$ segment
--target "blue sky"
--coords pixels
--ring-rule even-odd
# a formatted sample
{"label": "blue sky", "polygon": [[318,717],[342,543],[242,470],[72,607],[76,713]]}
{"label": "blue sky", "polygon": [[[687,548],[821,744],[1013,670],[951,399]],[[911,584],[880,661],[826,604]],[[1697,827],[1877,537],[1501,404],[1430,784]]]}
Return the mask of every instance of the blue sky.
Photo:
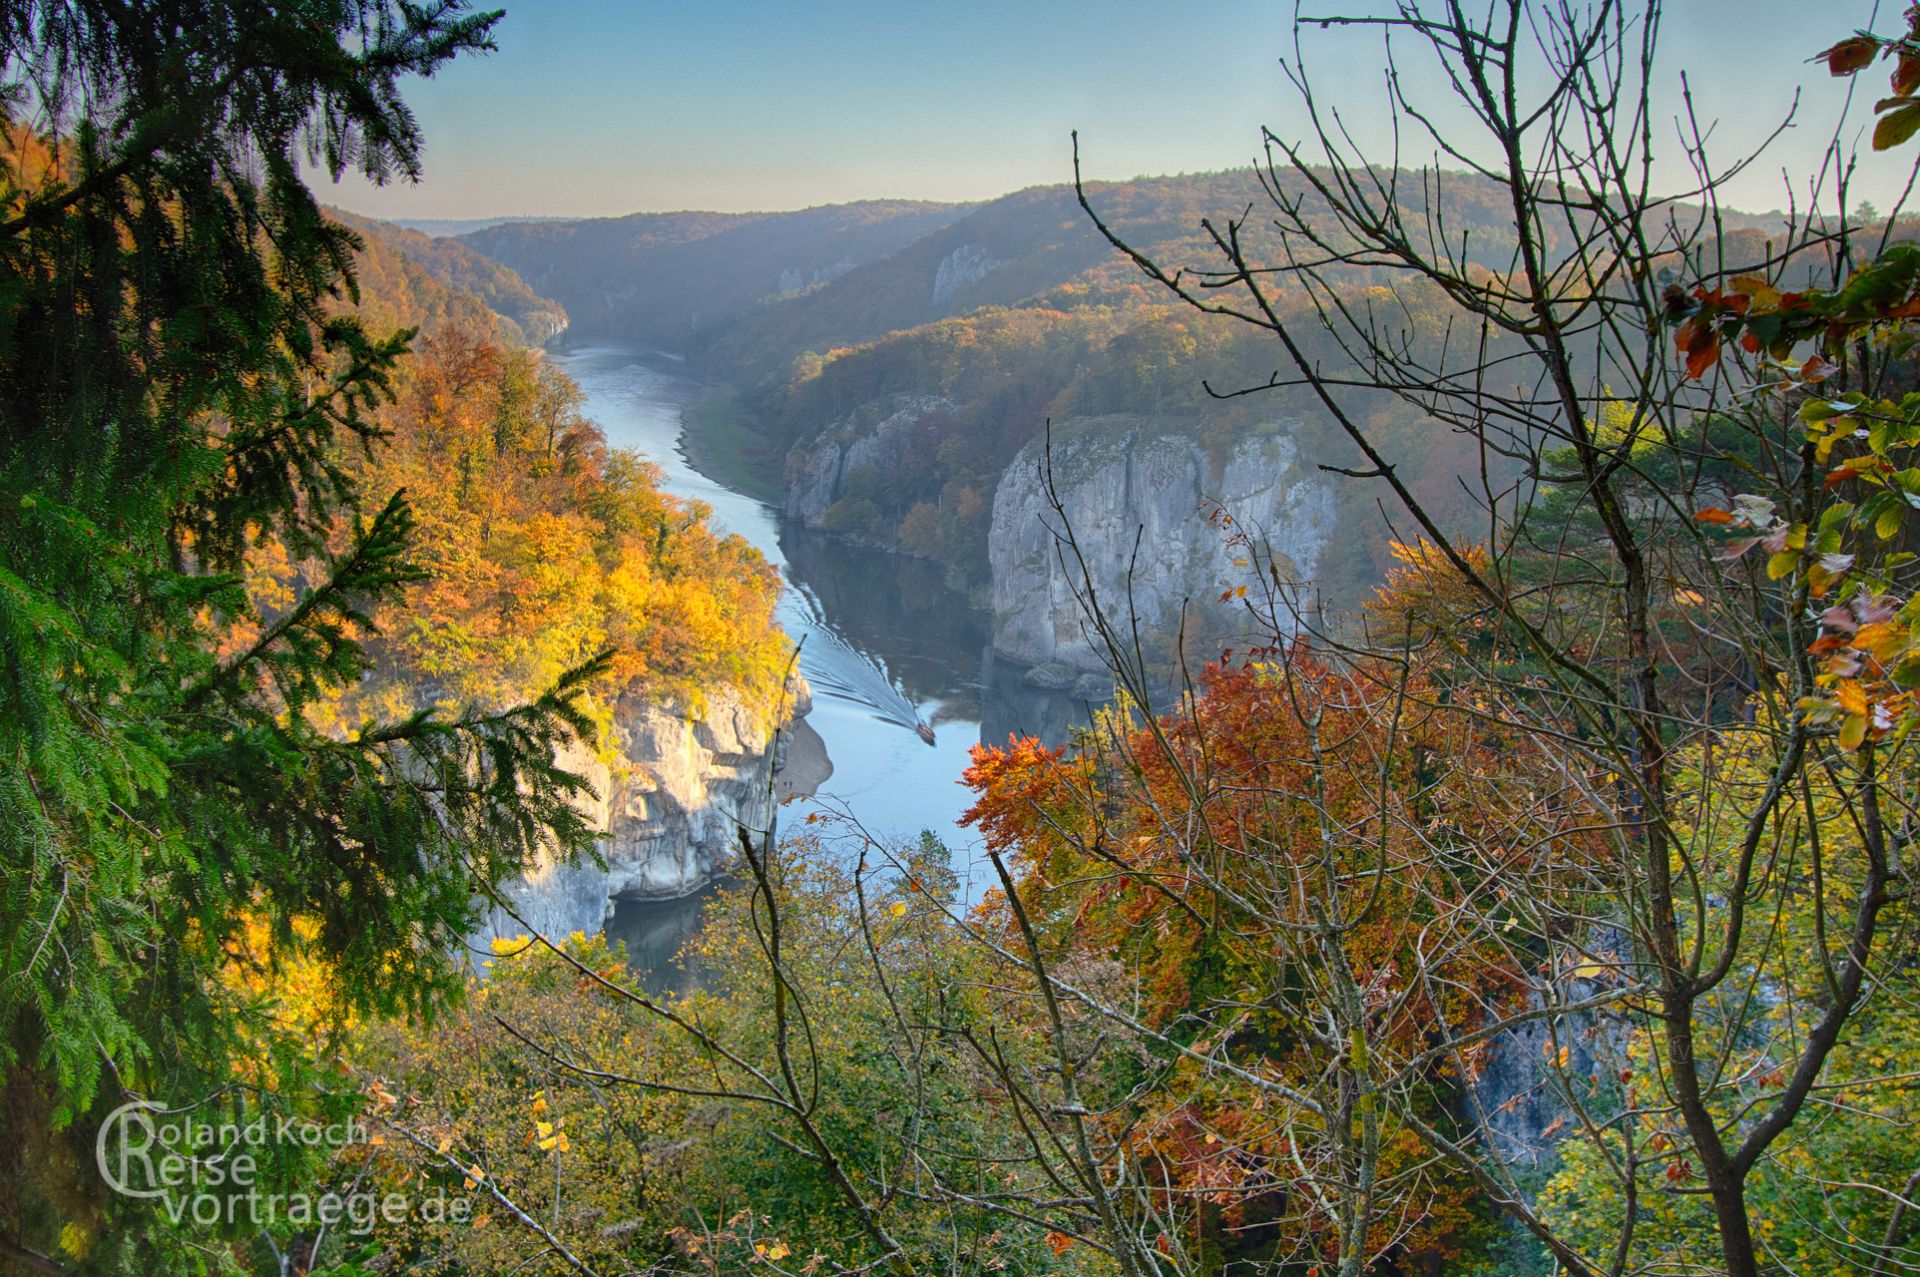
{"label": "blue sky", "polygon": [[[1071,177],[1069,131],[1078,127],[1089,174],[1109,178],[1243,166],[1256,155],[1262,123],[1290,137],[1300,113],[1278,63],[1291,46],[1292,0],[949,0],[672,0],[493,0],[507,8],[496,55],[457,64],[409,93],[428,138],[426,180],[378,189],[350,181],[324,197],[357,211],[384,217],[472,217],[511,214],[609,215],[638,210],[794,208],[864,198],[978,199]],[[1777,0],[1668,0],[1662,82],[1675,87],[1684,68],[1703,113],[1716,120],[1715,146],[1727,157],[1779,121],[1797,84],[1805,86],[1799,124],[1735,190],[1736,202],[1754,210],[1784,205],[1780,171],[1803,171],[1831,133],[1846,90],[1804,59],[1875,15],[1867,0],[1812,6]],[[1318,91],[1342,104],[1361,144],[1379,148],[1388,136],[1379,83],[1384,60],[1377,35],[1310,36]],[[1902,160],[1863,156],[1856,191],[1885,206],[1908,175]],[[1856,101],[1848,136],[1868,126],[1875,79]],[[1880,3],[1880,29],[1889,28],[1902,4]]]}

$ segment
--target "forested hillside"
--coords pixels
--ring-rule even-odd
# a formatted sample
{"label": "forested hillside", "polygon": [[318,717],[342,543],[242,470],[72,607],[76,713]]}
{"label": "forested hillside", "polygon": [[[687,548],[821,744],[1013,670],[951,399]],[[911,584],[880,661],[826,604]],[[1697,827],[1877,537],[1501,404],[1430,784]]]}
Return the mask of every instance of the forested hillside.
{"label": "forested hillside", "polygon": [[363,695],[378,687],[390,710],[440,698],[464,705],[510,704],[606,649],[615,654],[599,690],[609,700],[629,688],[666,704],[694,710],[721,689],[735,689],[771,708],[785,647],[771,616],[779,581],[761,557],[738,539],[715,536],[702,508],[661,493],[657,468],[632,454],[610,449],[600,428],[582,415],[580,389],[541,355],[491,303],[510,305],[525,320],[551,316],[557,308],[532,293],[514,272],[451,242],[385,224],[342,218],[360,234],[354,314],[370,327],[404,325],[419,331],[389,386],[393,399],[376,417],[387,434],[379,446],[341,458],[365,500],[382,502],[404,492],[417,521],[414,543],[426,580],[391,617],[376,617],[384,662]]}
{"label": "forested hillside", "polygon": [[[825,353],[984,308],[1043,307],[1062,309],[1141,302],[1136,272],[1114,254],[1084,216],[1070,187],[1046,186],[1004,196],[922,236],[887,257],[852,270],[818,290],[750,314],[716,338],[707,354],[715,370],[749,385],[782,372],[802,352]],[[1148,243],[1165,246],[1194,242],[1204,211],[1251,193],[1250,175],[1237,172],[1093,186],[1116,205],[1116,218]]]}
{"label": "forested hillside", "polygon": [[574,222],[510,222],[462,235],[459,241],[518,271],[535,288],[562,301],[581,332],[683,351],[695,348],[758,307],[784,295],[804,292],[891,252],[963,214],[965,206],[878,200],[781,214],[654,213]]}
{"label": "forested hillside", "polygon": [[374,221],[337,209],[328,209],[326,215],[361,234],[363,245],[358,258],[359,310],[373,325],[409,327],[450,320],[483,332],[490,329],[499,339],[513,345],[541,345],[568,329],[568,315],[560,303],[535,293],[515,271],[450,239],[437,239],[397,224]]}
{"label": "forested hillside", "polygon": [[[1230,397],[1275,376],[1273,351],[1243,327],[1218,317],[1178,312],[1092,224],[1071,185],[1024,190],[975,207],[858,206],[769,215],[667,214],[583,222],[515,223],[474,232],[462,241],[511,265],[585,316],[594,335],[664,345],[686,354],[725,389],[695,417],[687,442],[703,463],[770,497],[811,526],[943,561],[979,592],[989,583],[986,545],[995,489],[1015,455],[1052,420],[1140,413],[1179,432],[1226,440],[1258,423],[1284,422],[1306,452],[1327,465],[1361,465],[1310,394],[1283,388],[1249,398]],[[1138,250],[1158,260],[1204,264],[1213,250],[1203,219],[1230,215],[1266,198],[1251,170],[1088,184],[1085,197]],[[1459,249],[1463,266],[1491,275],[1512,263],[1516,240],[1503,187],[1486,177],[1452,172],[1395,191],[1404,215],[1432,220]],[[1455,480],[1486,460],[1460,436],[1430,429],[1417,408],[1403,403],[1381,421],[1407,453],[1410,479],[1443,518],[1466,517],[1473,503]],[[1366,535],[1337,537],[1312,571],[1335,607],[1351,608],[1394,566],[1372,498],[1353,484],[1337,488],[1341,525]],[[1451,316],[1447,300],[1417,286],[1387,294],[1402,274],[1373,255],[1330,262],[1323,273],[1362,308],[1388,300],[1380,322],[1422,344],[1442,340]],[[1255,217],[1236,231],[1250,253],[1278,248],[1272,225]],[[1722,211],[1724,229],[1765,235],[1781,217]],[[1548,225],[1539,247],[1547,262],[1563,259],[1574,240],[1568,228]],[[875,427],[905,409],[910,440],[873,441]],[[1289,192],[1309,214],[1323,199],[1297,176]],[[1318,357],[1341,364],[1355,353],[1314,336]],[[1515,479],[1514,469],[1495,457],[1483,480],[1498,487]],[[1306,308],[1306,294],[1279,292],[1280,307]]]}
{"label": "forested hillside", "polygon": [[[1307,452],[1329,465],[1359,465],[1310,395],[1282,389],[1252,398],[1227,397],[1274,376],[1273,352],[1241,327],[1217,317],[1178,313],[1095,228],[1069,185],[1025,190],[971,209],[865,206],[771,215],[670,214],[574,223],[511,224],[473,233],[463,241],[512,265],[591,320],[593,333],[680,349],[727,389],[695,417],[689,447],[735,481],[770,494],[809,525],[944,561],[977,590],[988,584],[986,543],[995,489],[1012,458],[1051,421],[1119,413],[1162,419],[1178,431],[1226,439],[1258,422],[1285,422]],[[1254,173],[1243,171],[1089,184],[1086,198],[1138,249],[1165,261],[1202,262],[1212,250],[1202,219],[1264,198]],[[1491,272],[1512,258],[1515,239],[1497,182],[1453,173],[1397,196],[1408,216],[1432,216],[1463,244],[1468,266]],[[1342,523],[1369,534],[1337,538],[1314,568],[1315,581],[1340,606],[1351,606],[1393,567],[1371,498],[1351,484],[1338,489]],[[1418,411],[1405,405],[1383,422],[1410,451],[1412,480],[1445,518],[1464,517],[1470,505],[1452,477],[1478,468],[1480,459],[1460,437],[1427,429]],[[1448,303],[1417,288],[1395,294],[1382,322],[1431,343],[1446,333]],[[1328,270],[1358,301],[1395,282],[1395,271],[1359,259]],[[912,418],[910,443],[856,446],[904,407]],[[1239,232],[1251,252],[1273,247],[1272,228],[1256,219]],[[1567,252],[1567,233],[1550,229],[1542,249],[1551,259]],[[1724,214],[1724,226],[1772,226],[1778,218]],[[1503,485],[1515,476],[1496,458],[1487,481]],[[1321,357],[1344,362],[1352,353],[1322,342]],[[859,250],[826,247],[846,242],[857,217]],[[1306,306],[1306,296],[1281,293],[1281,306]],[[1310,209],[1319,198],[1302,182],[1296,192]]]}

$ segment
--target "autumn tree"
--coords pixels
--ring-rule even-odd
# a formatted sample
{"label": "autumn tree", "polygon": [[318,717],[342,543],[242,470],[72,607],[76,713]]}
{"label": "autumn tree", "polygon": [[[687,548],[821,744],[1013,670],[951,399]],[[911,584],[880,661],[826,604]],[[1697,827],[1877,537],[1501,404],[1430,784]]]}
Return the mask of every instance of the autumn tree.
{"label": "autumn tree", "polygon": [[[284,1072],[269,1089],[235,1064],[270,1026],[259,1005],[219,979],[238,938],[260,928],[290,950],[307,944],[327,961],[348,1004],[366,1010],[430,1009],[459,987],[453,952],[474,921],[474,887],[510,876],[537,855],[571,856],[591,839],[573,803],[583,787],[553,757],[582,726],[570,677],[537,699],[459,716],[425,712],[323,732],[308,711],[364,675],[373,614],[421,577],[409,549],[417,520],[402,495],[363,504],[341,457],[379,435],[369,413],[386,396],[406,335],[373,336],[338,307],[352,292],[352,233],[326,221],[301,176],[302,161],[382,179],[419,174],[421,138],[401,89],[463,53],[487,49],[498,14],[377,0],[279,5],[190,0],[132,6],[82,1],[9,4],[0,18],[8,145],[0,175],[0,623],[0,1057],[8,1098],[0,1258],[36,1270],[188,1270],[204,1259],[159,1211],[106,1194],[93,1172],[93,1119],[124,1100],[148,1096],[214,1117],[323,1104]],[[276,606],[259,609],[246,591],[249,551],[270,543],[315,565]]]}
{"label": "autumn tree", "polygon": [[[1390,1088],[1373,1092],[1434,1156],[1466,1175],[1569,1273],[1623,1273],[1643,1262],[1634,1234],[1659,1198],[1700,1202],[1716,1239],[1696,1270],[1746,1275],[1778,1269],[1750,1194],[1821,1116],[1842,1043],[1867,1007],[1902,996],[1909,872],[1903,594],[1886,595],[1905,528],[1897,457],[1908,413],[1877,406],[1901,372],[1911,272],[1898,255],[1868,266],[1845,218],[1847,168],[1836,149],[1768,235],[1727,231],[1719,191],[1752,157],[1715,158],[1689,99],[1677,133],[1658,124],[1660,3],[1446,2],[1300,21],[1288,70],[1300,95],[1302,140],[1266,133],[1265,204],[1205,221],[1209,252],[1176,262],[1132,251],[1085,192],[1087,211],[1148,278],[1188,305],[1266,335],[1279,371],[1243,391],[1305,390],[1355,454],[1339,472],[1375,489],[1428,585],[1400,595],[1440,603],[1479,628],[1471,643],[1437,633],[1428,603],[1387,610],[1388,626],[1328,628],[1318,637],[1357,669],[1404,667],[1444,641],[1451,670],[1432,694],[1408,682],[1410,704],[1481,721],[1542,752],[1541,790],[1592,805],[1584,830],[1553,829],[1529,844],[1528,860],[1576,890],[1435,898],[1460,924],[1453,953],[1473,953],[1472,934],[1525,936],[1522,1007],[1488,1021],[1439,1016],[1434,1044],[1459,1058],[1543,1027],[1558,1049],[1546,1078],[1565,1114],[1554,1132],[1591,1152],[1622,1204],[1604,1228],[1571,1232],[1540,1212],[1529,1164],[1483,1120],[1453,1127]],[[1387,105],[1403,126],[1393,154],[1357,154],[1308,42],[1342,37],[1384,41]],[[1379,402],[1409,406],[1477,451],[1475,530],[1442,516],[1374,415]],[[1508,214],[1492,253],[1441,218],[1452,169],[1497,184]],[[1911,133],[1912,46],[1866,40],[1828,53],[1834,71],[1857,71],[1886,49],[1897,70],[1879,141]],[[1455,832],[1499,884],[1509,874],[1505,830],[1468,815]],[[1805,1013],[1778,1018],[1791,964],[1821,973]],[[1435,288],[1449,301],[1438,333],[1399,303]],[[1781,926],[1815,892],[1804,947],[1783,946]],[[1206,863],[1212,843],[1192,833],[1175,844],[1184,872]],[[1692,177],[1678,190],[1654,185],[1667,158]],[[1408,978],[1440,994],[1431,955]],[[1646,1046],[1608,1065],[1622,1031]],[[1337,1259],[1357,1273],[1372,1258],[1350,1246]],[[1364,1199],[1366,1177],[1347,1174],[1342,1191]],[[1650,1122],[1661,1138],[1643,1143],[1626,1134]],[[1330,332],[1344,359],[1314,351]]]}
{"label": "autumn tree", "polygon": [[[1225,1263],[1429,1266],[1461,1260],[1484,1227],[1470,1179],[1433,1161],[1399,1110],[1452,1127],[1486,1052],[1434,1049],[1449,1031],[1474,1038],[1520,1008],[1532,957],[1524,937],[1473,922],[1475,913],[1504,913],[1507,892],[1564,893],[1527,849],[1580,834],[1586,811],[1578,791],[1542,792],[1552,772],[1518,734],[1437,710],[1425,671],[1340,669],[1300,649],[1237,667],[1208,666],[1191,698],[1156,720],[1111,713],[1066,754],[1027,741],[977,752],[967,778],[981,796],[969,815],[1006,868],[1007,893],[984,906],[984,920],[1003,961],[1052,982],[1093,1031],[1136,1039],[1140,1062],[1103,1050],[1086,1063],[1085,1099],[1113,1147],[1100,1161],[1118,1196],[1158,1206],[1129,1214],[1144,1255],[1187,1271],[1215,1271]],[[1508,854],[1493,864],[1466,829],[1502,839]],[[1122,996],[1089,980],[1102,962],[1121,972]]]}
{"label": "autumn tree", "polygon": [[[717,534],[703,505],[666,494],[657,467],[632,453],[610,449],[600,428],[583,415],[580,388],[536,350],[510,347],[465,325],[441,324],[425,335],[393,383],[394,401],[378,414],[385,435],[379,447],[345,456],[343,465],[370,500],[404,491],[420,525],[416,554],[429,579],[375,616],[383,635],[371,645],[381,667],[344,698],[336,714],[437,703],[456,707],[499,706],[547,684],[604,649],[610,652],[605,673],[590,689],[604,706],[630,695],[698,713],[714,698],[733,696],[770,724],[779,715],[788,644],[772,618],[780,586],[774,570],[742,538]],[[277,571],[289,580],[310,569],[289,558]]]}

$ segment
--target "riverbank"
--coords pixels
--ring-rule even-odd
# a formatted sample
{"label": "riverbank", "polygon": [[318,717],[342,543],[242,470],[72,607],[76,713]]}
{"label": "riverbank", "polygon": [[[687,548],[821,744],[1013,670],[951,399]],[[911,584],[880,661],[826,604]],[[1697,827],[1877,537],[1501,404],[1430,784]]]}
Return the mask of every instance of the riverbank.
{"label": "riverbank", "polygon": [[690,465],[713,482],[777,508],[784,499],[782,476],[784,460],[776,448],[752,428],[735,391],[716,389],[686,406],[682,413],[683,430],[678,442]]}
{"label": "riverbank", "polygon": [[[1003,743],[1010,733],[1060,738],[1085,708],[1026,686],[988,659],[989,623],[948,581],[943,564],[861,545],[783,521],[777,507],[733,485],[741,468],[767,481],[769,449],[740,442],[746,419],[713,385],[698,383],[682,363],[653,350],[575,342],[553,357],[582,386],[588,414],[601,424],[611,445],[634,449],[661,468],[667,491],[710,506],[717,526],[752,543],[788,580],[776,619],[801,648],[797,665],[814,690],[804,727],[786,742],[788,781],[777,796],[791,799],[777,809],[780,829],[798,833],[812,816],[857,811],[863,829],[888,842],[911,843],[930,830],[947,845],[970,897],[996,880],[980,855],[978,832],[957,823],[974,799],[959,779],[971,764],[970,749],[984,738]],[[916,715],[938,728],[932,746],[911,728]],[[903,715],[890,688],[913,706]],[[650,905],[651,918],[674,912]]]}

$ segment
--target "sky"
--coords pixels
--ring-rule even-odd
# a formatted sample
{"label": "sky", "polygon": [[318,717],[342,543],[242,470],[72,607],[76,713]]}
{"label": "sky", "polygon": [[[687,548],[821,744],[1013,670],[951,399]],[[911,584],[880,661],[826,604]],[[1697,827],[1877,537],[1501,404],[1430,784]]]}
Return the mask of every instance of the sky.
{"label": "sky", "polygon": [[[1088,176],[1111,179],[1248,166],[1259,152],[1261,127],[1297,137],[1302,108],[1280,65],[1293,52],[1292,0],[492,0],[508,10],[497,30],[498,52],[457,63],[407,93],[428,140],[424,181],[377,188],[352,178],[322,196],[353,211],[386,218],[472,218],[511,215],[611,216],[634,211],[792,209],[875,197],[973,201],[1072,178],[1071,132],[1077,128]],[[1663,136],[1671,139],[1682,70],[1718,155],[1731,159],[1779,125],[1801,89],[1795,123],[1732,188],[1732,204],[1756,212],[1787,204],[1782,172],[1806,173],[1842,120],[1848,87],[1805,59],[1858,26],[1890,31],[1902,3],[1841,0],[1818,6],[1777,0],[1668,0],[1659,70]],[[1311,32],[1302,37],[1319,100],[1339,107],[1359,146],[1386,155],[1392,135],[1381,82],[1386,59],[1377,31]],[[1889,207],[1909,175],[1913,151],[1872,157],[1864,140],[1883,73],[1862,77],[1842,133],[1862,151],[1853,197]],[[1418,60],[1405,61],[1407,80],[1444,96]],[[1330,12],[1362,11],[1368,0],[1324,0]],[[1671,185],[1687,180],[1678,165],[1662,174]]]}

